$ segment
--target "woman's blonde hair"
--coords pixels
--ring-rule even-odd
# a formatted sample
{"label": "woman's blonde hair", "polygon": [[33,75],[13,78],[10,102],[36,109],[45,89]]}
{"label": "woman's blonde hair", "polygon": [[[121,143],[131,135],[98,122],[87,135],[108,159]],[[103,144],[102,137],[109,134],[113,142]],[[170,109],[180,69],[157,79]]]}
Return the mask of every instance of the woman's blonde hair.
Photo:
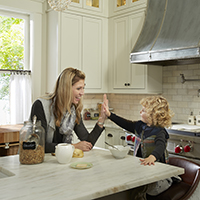
{"label": "woman's blonde hair", "polygon": [[[82,71],[70,67],[63,70],[56,82],[54,92],[49,95],[49,99],[52,99],[53,111],[54,117],[55,115],[55,120],[56,126],[58,126],[59,127],[64,114],[65,114],[67,110],[70,114],[71,112],[71,108],[73,99],[72,92],[72,86],[80,80],[85,80],[85,75]],[[76,110],[76,123],[80,124],[79,123],[81,118],[81,112],[83,107],[82,100],[82,98],[77,105],[74,105]]]}
{"label": "woman's blonde hair", "polygon": [[140,102],[140,104],[144,107],[148,117],[148,121],[150,125],[154,126],[165,127],[169,127],[171,124],[171,118],[172,118],[174,114],[173,113],[169,108],[169,104],[167,100],[164,97],[160,96],[150,96],[152,97],[143,98]]}

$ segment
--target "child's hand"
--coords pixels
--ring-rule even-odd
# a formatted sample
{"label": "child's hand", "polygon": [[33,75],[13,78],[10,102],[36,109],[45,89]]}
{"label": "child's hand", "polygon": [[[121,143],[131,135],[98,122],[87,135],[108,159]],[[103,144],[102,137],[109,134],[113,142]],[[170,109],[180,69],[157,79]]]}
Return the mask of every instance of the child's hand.
{"label": "child's hand", "polygon": [[102,108],[103,106],[103,111],[107,117],[109,117],[111,113],[110,113],[108,104],[108,100],[106,94],[104,94],[103,97],[103,101]]}
{"label": "child's hand", "polygon": [[155,156],[151,155],[150,156],[144,159],[140,159],[141,163],[141,165],[150,165],[148,166],[153,165],[154,165],[154,163],[156,160]]}

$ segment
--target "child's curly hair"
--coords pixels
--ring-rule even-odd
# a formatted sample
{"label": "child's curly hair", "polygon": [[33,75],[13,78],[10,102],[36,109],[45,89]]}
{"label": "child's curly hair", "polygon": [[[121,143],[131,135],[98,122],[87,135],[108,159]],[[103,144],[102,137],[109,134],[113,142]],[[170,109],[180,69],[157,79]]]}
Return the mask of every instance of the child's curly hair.
{"label": "child's curly hair", "polygon": [[153,126],[165,127],[169,127],[171,124],[171,118],[172,118],[174,114],[173,113],[169,108],[169,104],[165,98],[161,96],[150,96],[152,97],[143,98],[140,102],[141,105],[146,108],[145,109],[148,117],[148,122]]}

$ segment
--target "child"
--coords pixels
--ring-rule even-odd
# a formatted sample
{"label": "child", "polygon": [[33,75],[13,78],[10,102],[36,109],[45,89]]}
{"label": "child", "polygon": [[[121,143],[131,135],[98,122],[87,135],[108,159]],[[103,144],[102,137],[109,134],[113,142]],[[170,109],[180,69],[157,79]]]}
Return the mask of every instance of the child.
{"label": "child", "polygon": [[[169,108],[169,104],[165,98],[161,96],[154,96],[143,98],[140,102],[142,108],[140,112],[141,120],[137,121],[131,121],[118,116],[115,114],[110,112],[109,110],[107,97],[104,93],[104,97],[103,110],[108,118],[119,126],[128,131],[134,133],[137,141],[139,141],[139,148],[134,153],[137,157],[141,157],[140,161],[142,165],[154,165],[154,162],[157,161],[164,163],[168,163],[168,154],[166,148],[167,144],[167,140],[169,136],[165,128],[170,126],[171,122],[172,114]],[[136,194],[143,193],[143,198],[141,196],[137,198],[136,196],[131,199],[145,199],[146,194],[148,188],[150,195],[157,195],[165,190],[170,186],[171,186],[172,182],[171,178],[169,179],[160,181],[159,183],[153,184],[154,190],[152,190],[152,183],[150,187],[141,187],[142,191],[137,190]]]}

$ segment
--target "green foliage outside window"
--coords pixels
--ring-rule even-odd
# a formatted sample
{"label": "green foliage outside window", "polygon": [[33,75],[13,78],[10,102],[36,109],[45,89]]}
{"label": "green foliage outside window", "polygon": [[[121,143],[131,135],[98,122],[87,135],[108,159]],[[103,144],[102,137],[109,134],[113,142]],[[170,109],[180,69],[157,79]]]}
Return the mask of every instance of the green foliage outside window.
{"label": "green foliage outside window", "polygon": [[[24,68],[24,20],[22,19],[8,17],[4,16],[0,16],[0,69],[19,70],[25,69]],[[2,73],[4,74],[0,73],[0,99],[7,99],[9,94],[9,80],[10,74]]]}

